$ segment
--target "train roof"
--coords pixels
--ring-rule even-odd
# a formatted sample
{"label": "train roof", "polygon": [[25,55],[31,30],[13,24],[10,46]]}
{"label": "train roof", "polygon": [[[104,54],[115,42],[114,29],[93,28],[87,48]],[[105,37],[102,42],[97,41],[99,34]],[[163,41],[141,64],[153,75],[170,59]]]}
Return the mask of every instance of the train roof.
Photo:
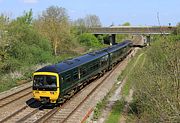
{"label": "train roof", "polygon": [[105,48],[97,51],[91,52],[81,56],[71,59],[66,60],[56,64],[52,65],[46,66],[36,71],[37,72],[50,72],[61,73],[74,68],[84,64],[90,61],[92,61],[101,57],[108,54],[109,51],[109,53],[114,51],[120,48],[127,46],[131,41],[127,40],[123,42],[116,45],[114,45],[110,47]]}
{"label": "train roof", "polygon": [[132,43],[132,41],[130,40],[126,40],[122,42],[117,44],[110,47],[108,47],[107,46],[106,51],[110,53],[122,48],[127,46],[128,45]]}
{"label": "train roof", "polygon": [[60,73],[71,69],[79,66],[84,64],[88,62],[99,58],[103,56],[108,54],[107,52],[102,49],[102,50],[97,51],[88,53],[84,55],[71,59],[66,60],[56,64],[52,65],[46,66],[36,71],[37,72],[51,72]]}

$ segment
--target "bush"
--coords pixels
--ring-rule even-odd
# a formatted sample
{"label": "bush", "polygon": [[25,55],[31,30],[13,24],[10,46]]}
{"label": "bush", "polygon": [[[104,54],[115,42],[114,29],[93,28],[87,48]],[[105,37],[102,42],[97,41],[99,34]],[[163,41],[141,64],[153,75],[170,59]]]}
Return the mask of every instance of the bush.
{"label": "bush", "polygon": [[179,50],[180,45],[180,41],[177,41],[178,37],[174,37],[173,36],[166,38],[161,37],[156,39],[152,44],[152,46],[145,50],[146,58],[143,66],[138,68],[133,74],[132,76],[133,78],[133,82],[135,86],[135,92],[134,97],[137,102],[135,103],[138,104],[137,111],[140,113],[138,117],[139,117],[141,121],[152,122],[178,122],[179,120],[179,115],[180,113],[178,107],[180,106],[179,101],[179,89],[178,85],[179,81],[179,69],[178,67],[180,63],[179,58],[180,60],[180,48]]}
{"label": "bush", "polygon": [[86,46],[91,47],[99,47],[103,44],[99,41],[98,40],[94,35],[86,33],[85,33],[81,35],[80,35],[79,39],[80,43]]}
{"label": "bush", "polygon": [[33,28],[31,24],[32,18],[32,11],[28,12],[30,13],[27,13],[21,17],[19,17],[16,19],[10,22],[7,29],[7,35],[11,41],[10,42],[6,51],[6,53],[8,57],[1,68],[2,68],[4,72],[14,71],[24,66],[28,66],[37,64],[42,63],[46,63],[51,60],[52,60],[53,57],[52,54],[53,49],[52,51],[51,43],[41,35]]}
{"label": "bush", "polygon": [[[34,64],[41,63],[45,63],[49,61],[52,57],[52,50],[47,48],[42,47],[38,45],[32,44],[34,45],[29,45],[23,42],[19,42],[19,43],[14,45],[9,53],[12,58],[16,59],[22,63]],[[50,47],[50,44],[49,45]]]}

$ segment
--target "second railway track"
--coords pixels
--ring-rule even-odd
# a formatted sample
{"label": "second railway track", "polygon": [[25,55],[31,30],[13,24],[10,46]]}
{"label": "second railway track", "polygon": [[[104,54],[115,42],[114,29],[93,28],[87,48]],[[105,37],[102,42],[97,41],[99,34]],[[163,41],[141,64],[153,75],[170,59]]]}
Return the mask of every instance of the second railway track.
{"label": "second railway track", "polygon": [[12,94],[0,99],[0,108],[1,108],[17,100],[30,94],[31,94],[32,88],[31,86],[28,87],[23,89],[17,92]]}

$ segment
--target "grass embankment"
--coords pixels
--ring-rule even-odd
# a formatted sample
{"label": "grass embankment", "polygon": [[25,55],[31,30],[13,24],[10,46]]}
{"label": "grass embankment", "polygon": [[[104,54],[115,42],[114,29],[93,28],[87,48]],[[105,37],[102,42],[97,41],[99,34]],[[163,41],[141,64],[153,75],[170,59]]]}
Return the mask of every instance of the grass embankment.
{"label": "grass embankment", "polygon": [[[143,49],[144,54],[140,53],[139,56],[134,58],[134,63],[130,62],[126,70],[121,75],[120,79],[126,78],[127,75],[127,80],[126,84],[123,88],[122,92],[125,96],[128,95],[130,88],[133,88],[134,93],[133,95],[133,99],[130,103],[128,107],[129,110],[125,113],[126,122],[180,122],[180,100],[179,96],[180,92],[179,86],[180,81],[179,77],[180,67],[180,38],[174,35],[167,37],[155,37],[153,42],[152,42],[150,47]],[[107,121],[111,122],[109,119],[113,119],[113,123],[120,122],[118,120],[122,113],[122,110],[119,110],[119,116],[118,118],[116,113],[114,113],[117,108],[119,108],[118,104],[115,104],[112,111]]]}
{"label": "grass embankment", "polygon": [[139,121],[140,122],[179,122],[180,120],[180,95],[179,97],[180,91],[179,86],[180,81],[179,77],[180,67],[180,38],[179,36],[171,35],[172,36],[164,37],[158,37],[154,38],[155,42],[151,43],[151,46],[147,49],[146,54],[146,59],[143,64],[145,64],[143,66],[138,68],[137,70],[132,76],[134,84],[134,88],[135,88],[133,97],[134,99],[131,106],[135,109],[134,114],[134,115]]}
{"label": "grass embankment", "polygon": [[128,96],[129,92],[129,91],[132,87],[133,81],[131,77],[133,73],[134,73],[137,68],[138,70],[140,66],[141,67],[143,62],[144,62],[146,56],[143,52],[145,51],[140,51],[142,52],[138,52],[132,59],[128,64],[126,68],[125,69],[118,78],[118,81],[123,81],[125,78],[126,83],[123,87],[122,89],[122,93],[124,96]]}
{"label": "grass embankment", "polygon": [[121,74],[118,78],[118,81],[126,81],[124,86],[123,87],[121,91],[122,97],[121,99],[116,102],[115,103],[113,107],[111,112],[106,121],[106,123],[118,123],[121,116],[123,112],[124,106],[125,108],[126,103],[125,99],[129,94],[130,89],[133,87],[133,82],[131,77],[130,77],[135,70],[138,69],[138,68],[143,62],[145,58],[144,52],[143,54],[141,51],[137,53],[128,64]]}

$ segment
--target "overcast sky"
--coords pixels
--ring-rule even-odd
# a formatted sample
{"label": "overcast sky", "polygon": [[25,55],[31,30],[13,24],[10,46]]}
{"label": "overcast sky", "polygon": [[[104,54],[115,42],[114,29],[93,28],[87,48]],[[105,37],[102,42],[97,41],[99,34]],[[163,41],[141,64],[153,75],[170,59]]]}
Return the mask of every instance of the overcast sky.
{"label": "overcast sky", "polygon": [[4,13],[12,17],[13,18],[22,15],[24,10],[27,11],[31,9],[32,8],[34,16],[35,17],[44,10],[50,6],[53,5],[66,8],[70,17],[71,20],[74,20],[80,17],[83,17],[88,14],[95,14],[100,17],[101,21],[104,26],[108,26],[112,24],[117,25],[122,24],[125,22],[130,22],[132,26],[133,24],[134,26],[143,25],[158,25],[157,13],[159,13],[160,24],[163,25],[168,25],[168,23],[172,23],[170,24],[175,25],[180,21],[180,0],[0,0],[0,13]]}

